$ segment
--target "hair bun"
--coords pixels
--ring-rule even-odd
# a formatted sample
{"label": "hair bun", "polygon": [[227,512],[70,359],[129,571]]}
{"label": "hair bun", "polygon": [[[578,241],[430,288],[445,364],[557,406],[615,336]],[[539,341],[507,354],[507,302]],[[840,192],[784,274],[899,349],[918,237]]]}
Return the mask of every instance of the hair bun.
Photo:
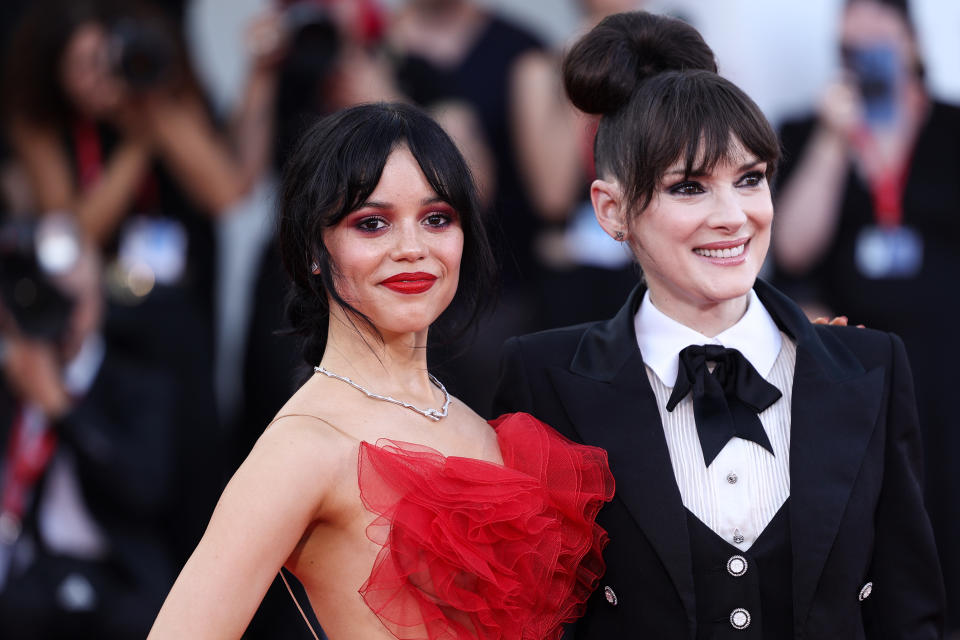
{"label": "hair bun", "polygon": [[642,11],[611,14],[575,43],[563,60],[563,75],[566,92],[575,106],[584,112],[598,114],[611,114],[626,104],[638,85],[646,79],[663,71],[696,70],[717,71],[714,55],[697,30],[681,20]]}

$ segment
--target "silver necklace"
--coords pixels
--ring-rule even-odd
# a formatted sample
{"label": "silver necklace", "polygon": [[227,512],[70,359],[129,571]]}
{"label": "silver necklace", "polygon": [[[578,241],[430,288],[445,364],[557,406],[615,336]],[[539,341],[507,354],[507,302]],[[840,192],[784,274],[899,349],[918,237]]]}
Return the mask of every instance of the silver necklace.
{"label": "silver necklace", "polygon": [[328,377],[337,379],[346,383],[365,394],[368,398],[389,402],[411,410],[433,421],[438,421],[448,415],[448,410],[451,400],[450,396],[442,383],[429,373],[427,374],[431,382],[441,390],[444,396],[444,403],[441,409],[421,409],[413,405],[394,398],[390,396],[385,396],[373,393],[354,381],[347,377],[336,374],[319,365],[314,367],[314,371],[322,374]]}

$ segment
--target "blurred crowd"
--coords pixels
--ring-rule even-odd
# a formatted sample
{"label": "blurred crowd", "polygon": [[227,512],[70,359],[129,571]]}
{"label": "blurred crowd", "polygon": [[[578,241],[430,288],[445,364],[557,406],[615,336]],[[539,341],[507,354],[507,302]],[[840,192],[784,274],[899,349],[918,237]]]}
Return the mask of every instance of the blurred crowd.
{"label": "blurred crowd", "polygon": [[[403,99],[425,107],[455,138],[477,179],[501,263],[502,283],[495,310],[464,343],[433,336],[432,367],[448,389],[486,415],[502,342],[512,335],[612,316],[638,278],[628,254],[596,225],[589,201],[594,123],[565,100],[558,65],[560,46],[477,0],[267,0],[245,28],[244,87],[229,109],[216,109],[185,39],[188,0],[7,0],[2,9],[3,78],[0,165],[0,636],[6,638],[143,638],[177,572],[198,540],[224,483],[308,370],[294,337],[284,333],[285,278],[267,221],[262,241],[238,246],[222,231],[248,207],[270,210],[269,190],[301,132],[319,117],[357,102]],[[960,342],[949,336],[959,309],[960,254],[951,236],[960,229],[960,109],[931,97],[910,11],[904,0],[838,0],[835,43],[841,66],[816,105],[779,123],[785,156],[776,184],[774,242],[766,274],[815,315],[837,315],[903,336],[911,358],[925,443],[927,496],[946,576],[953,629],[960,629],[960,482],[960,421],[949,407],[953,390],[947,367],[960,359]],[[247,638],[310,637],[282,586],[274,586],[247,632]],[[612,12],[643,8],[637,0],[580,0],[570,39]]]}

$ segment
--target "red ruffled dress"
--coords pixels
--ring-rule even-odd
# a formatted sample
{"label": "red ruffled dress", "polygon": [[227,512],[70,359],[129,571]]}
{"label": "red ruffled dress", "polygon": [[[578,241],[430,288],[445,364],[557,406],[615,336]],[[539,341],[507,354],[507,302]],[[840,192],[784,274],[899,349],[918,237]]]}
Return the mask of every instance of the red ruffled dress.
{"label": "red ruffled dress", "polygon": [[493,420],[504,465],[460,457],[445,457],[429,447],[386,440],[361,444],[359,458],[360,491],[365,507],[379,516],[368,528],[368,538],[382,546],[370,575],[359,591],[368,606],[397,638],[405,640],[539,640],[560,638],[563,623],[578,619],[605,569],[601,553],[608,535],[594,520],[603,502],[611,500],[615,487],[604,450],[571,442],[529,414],[515,413]]}

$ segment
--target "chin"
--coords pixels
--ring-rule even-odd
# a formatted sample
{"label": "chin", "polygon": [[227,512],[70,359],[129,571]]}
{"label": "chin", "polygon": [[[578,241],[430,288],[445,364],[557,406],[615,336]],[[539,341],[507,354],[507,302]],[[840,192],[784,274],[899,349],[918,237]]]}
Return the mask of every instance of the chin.
{"label": "chin", "polygon": [[394,309],[390,314],[381,314],[377,317],[370,317],[380,332],[386,334],[394,334],[417,333],[427,330],[438,317],[440,313],[433,310],[411,311],[405,313],[401,310]]}
{"label": "chin", "polygon": [[706,297],[714,302],[719,303],[739,299],[748,294],[753,287],[756,278],[755,274],[754,276],[731,279],[721,282],[715,282],[709,289]]}

